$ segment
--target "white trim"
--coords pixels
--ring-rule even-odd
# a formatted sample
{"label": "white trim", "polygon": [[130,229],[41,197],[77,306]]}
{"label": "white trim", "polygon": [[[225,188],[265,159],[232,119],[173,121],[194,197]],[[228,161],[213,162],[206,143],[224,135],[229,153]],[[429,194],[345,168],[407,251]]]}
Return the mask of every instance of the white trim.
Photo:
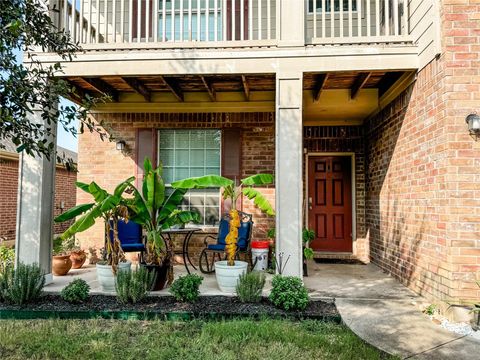
{"label": "white trim", "polygon": [[[309,157],[320,156],[349,156],[351,159],[351,179],[352,219],[352,252],[347,252],[348,254],[357,255],[356,243],[357,239],[356,224],[356,214],[357,216],[356,207],[356,163],[355,152],[307,152],[305,155],[305,199],[306,197],[305,206],[305,224],[308,224],[308,196],[309,198],[308,189],[308,175],[308,165]],[[337,253],[316,251],[316,252],[328,254],[336,254],[341,255],[346,253]]]}

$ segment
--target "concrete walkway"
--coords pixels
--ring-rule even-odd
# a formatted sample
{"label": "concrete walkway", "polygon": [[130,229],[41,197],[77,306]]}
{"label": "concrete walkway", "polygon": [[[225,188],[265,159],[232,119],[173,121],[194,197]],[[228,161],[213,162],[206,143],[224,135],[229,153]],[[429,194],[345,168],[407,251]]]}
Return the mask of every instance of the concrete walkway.
{"label": "concrete walkway", "polygon": [[312,264],[309,268],[311,274],[305,282],[313,297],[320,298],[335,298],[336,305],[344,322],[356,334],[370,344],[388,353],[397,355],[404,359],[453,359],[457,360],[468,359],[480,359],[480,342],[472,338],[460,336],[445,330],[431,322],[426,315],[422,314],[416,304],[424,301],[391,277],[385,274],[374,265]]}

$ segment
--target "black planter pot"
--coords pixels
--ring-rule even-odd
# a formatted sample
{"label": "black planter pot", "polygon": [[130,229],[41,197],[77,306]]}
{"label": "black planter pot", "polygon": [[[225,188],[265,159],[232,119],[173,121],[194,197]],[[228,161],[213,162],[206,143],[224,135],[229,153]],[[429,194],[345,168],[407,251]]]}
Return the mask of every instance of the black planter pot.
{"label": "black planter pot", "polygon": [[480,304],[476,304],[475,306],[474,304],[474,317],[472,323],[472,328],[477,331],[480,330]]}
{"label": "black planter pot", "polygon": [[152,272],[154,273],[153,278],[152,285],[150,291],[158,291],[164,289],[167,279],[168,272],[169,268],[169,264],[157,265],[151,265],[142,263],[141,266],[147,269],[147,271]]}

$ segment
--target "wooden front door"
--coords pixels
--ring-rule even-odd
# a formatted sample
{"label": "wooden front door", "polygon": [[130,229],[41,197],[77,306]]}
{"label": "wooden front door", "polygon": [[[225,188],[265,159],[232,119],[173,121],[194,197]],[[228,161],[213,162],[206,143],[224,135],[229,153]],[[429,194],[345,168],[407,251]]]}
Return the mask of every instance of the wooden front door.
{"label": "wooden front door", "polygon": [[312,249],[316,251],[335,252],[352,252],[352,205],[351,182],[351,158],[346,156],[315,156],[308,158],[308,216],[309,228],[314,229],[316,234],[315,240],[311,242]]}

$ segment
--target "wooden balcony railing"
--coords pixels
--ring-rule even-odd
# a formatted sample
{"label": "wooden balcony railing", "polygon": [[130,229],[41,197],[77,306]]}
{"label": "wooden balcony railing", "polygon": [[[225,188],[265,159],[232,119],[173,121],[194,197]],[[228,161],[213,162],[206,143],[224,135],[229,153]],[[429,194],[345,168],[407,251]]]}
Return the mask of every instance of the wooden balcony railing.
{"label": "wooden balcony railing", "polygon": [[182,47],[188,44],[195,46],[203,44],[220,46],[224,42],[230,46],[234,43],[248,45],[259,42],[263,44],[273,43],[276,36],[276,0],[60,0],[59,28],[69,31],[73,39],[81,45],[103,44],[142,43],[159,43]]}
{"label": "wooden balcony railing", "polygon": [[[135,48],[156,46],[176,48],[191,47],[216,47],[277,45],[277,31],[281,25],[289,28],[288,16],[283,16],[281,22],[277,14],[282,0],[57,0],[59,28],[69,31],[73,39],[84,48]],[[310,45],[327,44],[348,44],[380,42],[384,43],[409,41],[408,0],[305,0],[305,29],[290,29],[299,32],[299,37],[305,36],[305,43]]]}
{"label": "wooden balcony railing", "polygon": [[330,44],[388,42],[409,41],[408,10],[408,0],[306,0],[306,35],[307,43],[314,44]]}

